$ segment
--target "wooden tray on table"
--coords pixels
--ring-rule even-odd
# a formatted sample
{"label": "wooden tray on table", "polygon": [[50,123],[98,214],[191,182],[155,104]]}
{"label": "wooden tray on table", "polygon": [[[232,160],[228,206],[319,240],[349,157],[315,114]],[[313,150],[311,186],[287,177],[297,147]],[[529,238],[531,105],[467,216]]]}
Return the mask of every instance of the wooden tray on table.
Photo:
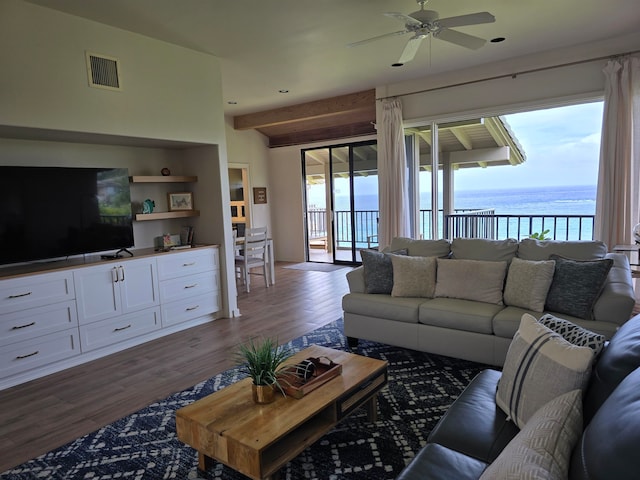
{"label": "wooden tray on table", "polygon": [[278,374],[282,388],[286,394],[295,398],[299,399],[328,381],[342,373],[342,365],[334,362],[327,357],[310,357],[296,364],[285,366]]}

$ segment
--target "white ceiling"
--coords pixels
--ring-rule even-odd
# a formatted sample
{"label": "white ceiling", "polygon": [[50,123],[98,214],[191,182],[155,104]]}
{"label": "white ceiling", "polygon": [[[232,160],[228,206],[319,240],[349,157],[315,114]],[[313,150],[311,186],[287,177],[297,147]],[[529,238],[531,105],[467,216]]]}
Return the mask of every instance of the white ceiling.
{"label": "white ceiling", "polygon": [[[403,29],[402,23],[382,14],[393,10],[407,14],[420,9],[415,0],[28,0],[34,3],[214,55],[221,60],[225,113],[231,115],[249,113],[326,98],[508,58],[634,33],[640,28],[640,2],[636,0],[431,0],[425,8],[438,11],[441,18],[487,10],[496,17],[496,23],[457,28],[463,32],[484,38],[507,37],[503,43],[488,43],[479,50],[473,51],[435,39],[424,40],[414,60],[399,69],[389,66],[398,60],[409,35],[394,36],[349,49],[346,44],[378,35]],[[289,94],[277,93],[281,89],[289,89]],[[238,105],[228,105],[227,101],[236,101]]]}

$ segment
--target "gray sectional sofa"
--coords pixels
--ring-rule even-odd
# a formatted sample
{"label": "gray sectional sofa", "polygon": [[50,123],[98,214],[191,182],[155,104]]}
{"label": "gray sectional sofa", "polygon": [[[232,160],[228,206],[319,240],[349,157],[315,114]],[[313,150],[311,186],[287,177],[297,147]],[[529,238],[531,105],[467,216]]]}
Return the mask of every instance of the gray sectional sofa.
{"label": "gray sectional sofa", "polygon": [[384,253],[362,251],[364,265],[346,273],[350,292],[343,297],[344,331],[353,347],[360,338],[417,350],[475,361],[491,365],[502,366],[509,346],[524,313],[539,317],[544,313],[549,313],[611,338],[618,328],[630,318],[635,301],[629,263],[624,254],[608,253],[605,243],[595,241],[488,240],[484,239],[424,240],[396,238]]}

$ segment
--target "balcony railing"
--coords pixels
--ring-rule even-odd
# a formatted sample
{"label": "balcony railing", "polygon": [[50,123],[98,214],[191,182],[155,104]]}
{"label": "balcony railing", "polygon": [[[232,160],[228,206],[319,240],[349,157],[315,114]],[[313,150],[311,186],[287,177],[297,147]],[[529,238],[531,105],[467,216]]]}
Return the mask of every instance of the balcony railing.
{"label": "balcony railing", "polygon": [[[484,238],[500,240],[508,238],[523,239],[535,234],[540,234],[548,230],[544,238],[558,240],[593,240],[594,215],[555,215],[537,214],[521,215],[497,214],[491,209],[476,210],[458,209],[454,214],[446,215],[439,211],[440,238]],[[375,210],[354,211],[356,248],[366,248],[372,237],[377,236],[379,212]],[[351,211],[335,211],[336,240],[338,248],[350,248],[353,240],[351,232]],[[326,210],[314,210],[307,213],[310,239],[326,237]],[[419,218],[421,239],[435,238],[431,228],[431,210],[420,210]]]}

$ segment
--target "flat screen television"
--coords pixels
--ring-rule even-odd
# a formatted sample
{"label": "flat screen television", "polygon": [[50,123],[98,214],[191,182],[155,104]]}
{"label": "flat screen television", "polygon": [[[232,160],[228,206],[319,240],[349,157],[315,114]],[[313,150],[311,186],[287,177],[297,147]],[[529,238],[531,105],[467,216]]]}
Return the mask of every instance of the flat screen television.
{"label": "flat screen television", "polygon": [[134,243],[129,178],[127,168],[91,168],[45,167],[0,166],[0,264],[5,265],[47,259],[58,259],[76,255],[132,247]]}

